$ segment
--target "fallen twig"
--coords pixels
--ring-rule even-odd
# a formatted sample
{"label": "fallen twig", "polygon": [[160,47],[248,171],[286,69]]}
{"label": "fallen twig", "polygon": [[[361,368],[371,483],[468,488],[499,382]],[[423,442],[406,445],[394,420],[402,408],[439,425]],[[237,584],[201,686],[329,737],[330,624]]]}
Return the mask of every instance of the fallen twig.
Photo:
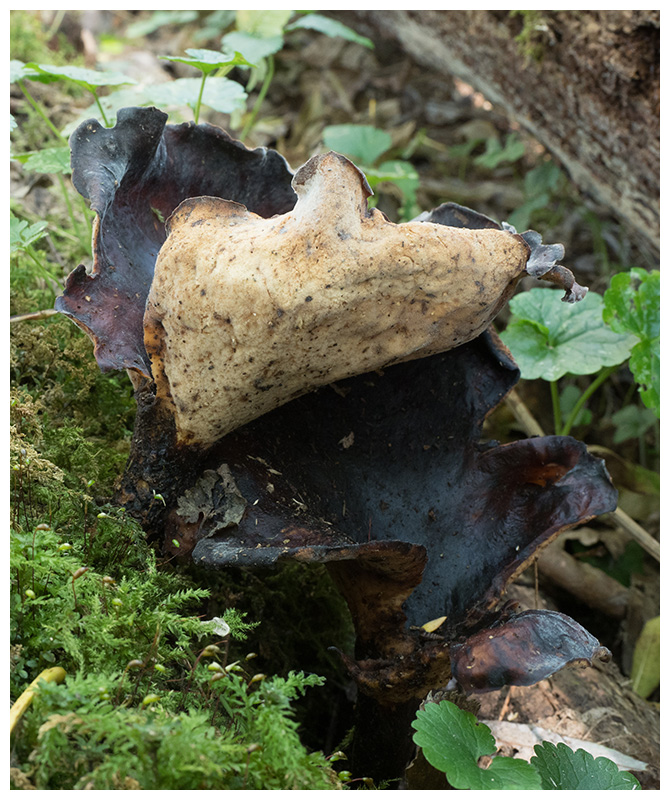
{"label": "fallen twig", "polygon": [[16,315],[10,317],[10,323],[32,320],[44,319],[59,313],[59,312],[54,309],[45,309],[40,311]]}

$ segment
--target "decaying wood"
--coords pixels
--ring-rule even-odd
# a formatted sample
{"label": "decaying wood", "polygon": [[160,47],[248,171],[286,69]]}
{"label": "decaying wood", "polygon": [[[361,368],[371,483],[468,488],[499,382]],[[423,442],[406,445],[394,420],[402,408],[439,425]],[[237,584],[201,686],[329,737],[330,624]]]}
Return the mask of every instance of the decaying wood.
{"label": "decaying wood", "polygon": [[563,541],[561,536],[542,551],[538,559],[538,567],[542,575],[570,593],[592,608],[612,617],[621,619],[625,616],[628,602],[628,591],[621,583],[590,564],[577,560],[563,549]]}
{"label": "decaying wood", "polygon": [[509,698],[504,720],[530,724],[564,736],[599,743],[646,763],[647,770],[634,772],[644,789],[658,788],[660,752],[659,746],[660,732],[659,714],[654,707],[634,693],[614,663],[598,664],[592,669],[565,669],[548,679],[530,687],[515,687],[480,697],[481,707],[478,715],[480,719],[498,719],[500,706]]}
{"label": "decaying wood", "polygon": [[[566,168],[574,183],[636,229],[656,251],[659,246],[659,156],[660,148],[659,101],[659,11],[549,11],[514,14],[508,11],[384,11],[336,12],[337,17],[368,35],[392,38],[418,63],[426,68],[431,81],[456,76],[480,91],[487,99],[505,109],[510,116],[546,146]],[[516,39],[522,32],[530,47]]]}

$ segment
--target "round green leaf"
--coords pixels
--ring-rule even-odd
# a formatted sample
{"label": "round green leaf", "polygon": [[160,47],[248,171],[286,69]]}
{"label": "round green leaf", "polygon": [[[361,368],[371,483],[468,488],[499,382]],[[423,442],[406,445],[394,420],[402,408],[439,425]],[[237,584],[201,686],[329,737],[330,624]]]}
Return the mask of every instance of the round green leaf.
{"label": "round green leaf", "polygon": [[640,789],[639,783],[635,777],[628,772],[620,771],[614,762],[604,757],[595,758],[584,750],[573,751],[563,743],[556,745],[545,742],[534,747],[535,753],[530,762],[538,769],[542,782],[541,788],[545,790],[623,790]]}
{"label": "round green leaf", "polygon": [[609,288],[605,292],[604,299],[603,320],[616,332],[633,334],[639,341],[632,350],[630,358],[630,367],[637,382],[640,386],[640,394],[645,405],[659,415],[660,409],[660,274],[658,270],[649,272],[635,267],[628,272],[619,273],[612,277]]}
{"label": "round green leaf", "polygon": [[600,295],[590,292],[581,302],[573,304],[562,303],[560,291],[538,288],[518,295],[509,302],[513,316],[507,328],[501,335],[504,344],[509,348],[518,364],[523,378],[553,381],[568,373],[580,375],[598,373],[603,367],[619,365],[628,358],[637,339],[629,334],[616,333],[604,323],[602,315],[603,301]]}
{"label": "round green leaf", "polygon": [[46,82],[50,82],[60,79],[65,79],[73,82],[91,91],[96,87],[107,86],[115,86],[125,84],[136,84],[135,80],[117,72],[102,72],[75,66],[42,65],[30,62],[25,65],[26,69],[32,69],[35,74],[26,76],[32,79]]}
{"label": "round green leaf", "polygon": [[[183,78],[159,84],[124,88],[113,92],[99,100],[111,125],[113,124],[118,110],[125,107],[153,105],[166,109],[186,106],[194,108],[196,104],[201,85],[202,78]],[[222,113],[231,113],[240,108],[244,108],[247,96],[243,87],[236,82],[224,77],[211,77],[206,80],[202,103]],[[65,129],[64,134],[68,135],[84,120],[98,116],[99,110],[95,104],[88,108],[72,123]]]}
{"label": "round green leaf", "polygon": [[618,273],[612,277],[610,284],[604,295],[604,307],[603,316],[606,322],[614,331],[632,333],[641,339],[654,339],[660,335],[660,274],[658,270],[650,272],[635,267],[628,272]]}
{"label": "round green leaf", "polygon": [[40,75],[36,70],[29,68],[22,62],[18,60],[10,60],[10,85],[25,78],[33,78]]}
{"label": "round green leaf", "polygon": [[375,48],[373,42],[368,38],[360,35],[347,26],[338,21],[317,13],[309,13],[290,24],[285,27],[287,31],[298,29],[310,29],[331,37],[339,37],[359,44],[371,49]]}
{"label": "round green leaf", "polygon": [[243,55],[243,57],[252,63],[257,64],[265,58],[276,53],[282,49],[284,43],[283,36],[279,35],[267,38],[265,38],[241,31],[234,31],[225,35],[222,40],[223,45],[230,49]]}
{"label": "round green leaf", "polygon": [[187,64],[207,74],[213,71],[224,68],[230,68],[237,66],[253,67],[256,65],[251,63],[244,58],[241,53],[237,52],[233,54],[205,49],[186,49],[187,57],[161,56],[165,60]]}
{"label": "round green leaf", "polygon": [[267,39],[279,37],[283,35],[284,27],[294,12],[290,10],[238,10],[236,16],[236,26],[239,31],[250,34],[256,37]]}
{"label": "round green leaf", "polygon": [[323,132],[323,140],[326,147],[349,157],[358,165],[371,165],[385,152],[392,146],[392,137],[388,132],[378,129],[371,125],[342,124],[327,126]]}
{"label": "round green leaf", "polygon": [[519,759],[494,757],[486,770],[477,765],[480,757],[494,754],[496,750],[495,739],[486,725],[479,723],[474,715],[460,709],[454,704],[446,700],[439,703],[427,703],[424,709],[419,711],[412,725],[416,731],[412,739],[423,751],[424,755],[430,764],[445,774],[450,785],[457,789],[494,789],[498,790],[523,789],[540,789],[540,780],[537,771],[528,763]]}

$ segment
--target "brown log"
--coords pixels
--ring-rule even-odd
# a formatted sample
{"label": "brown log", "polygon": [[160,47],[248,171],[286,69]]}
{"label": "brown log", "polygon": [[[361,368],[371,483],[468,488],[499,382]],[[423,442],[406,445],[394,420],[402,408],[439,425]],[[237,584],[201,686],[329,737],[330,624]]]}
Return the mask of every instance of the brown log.
{"label": "brown log", "polygon": [[456,76],[474,87],[526,129],[562,163],[577,187],[629,224],[656,253],[659,247],[660,118],[659,59],[660,11],[554,11],[530,12],[488,11],[385,11],[336,12],[339,19],[373,38],[392,38],[411,58],[431,72],[426,76],[435,81]]}

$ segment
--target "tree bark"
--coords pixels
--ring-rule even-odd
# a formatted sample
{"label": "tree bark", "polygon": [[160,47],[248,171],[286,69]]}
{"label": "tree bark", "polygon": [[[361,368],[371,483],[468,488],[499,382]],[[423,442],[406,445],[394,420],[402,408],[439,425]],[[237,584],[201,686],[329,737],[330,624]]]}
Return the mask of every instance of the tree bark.
{"label": "tree bark", "polygon": [[637,230],[656,255],[659,248],[660,92],[659,83],[660,11],[539,11],[514,13],[507,11],[338,11],[336,17],[373,38],[390,38],[433,76],[455,76],[471,85],[493,103],[500,106],[540,142],[562,163],[577,186]]}

